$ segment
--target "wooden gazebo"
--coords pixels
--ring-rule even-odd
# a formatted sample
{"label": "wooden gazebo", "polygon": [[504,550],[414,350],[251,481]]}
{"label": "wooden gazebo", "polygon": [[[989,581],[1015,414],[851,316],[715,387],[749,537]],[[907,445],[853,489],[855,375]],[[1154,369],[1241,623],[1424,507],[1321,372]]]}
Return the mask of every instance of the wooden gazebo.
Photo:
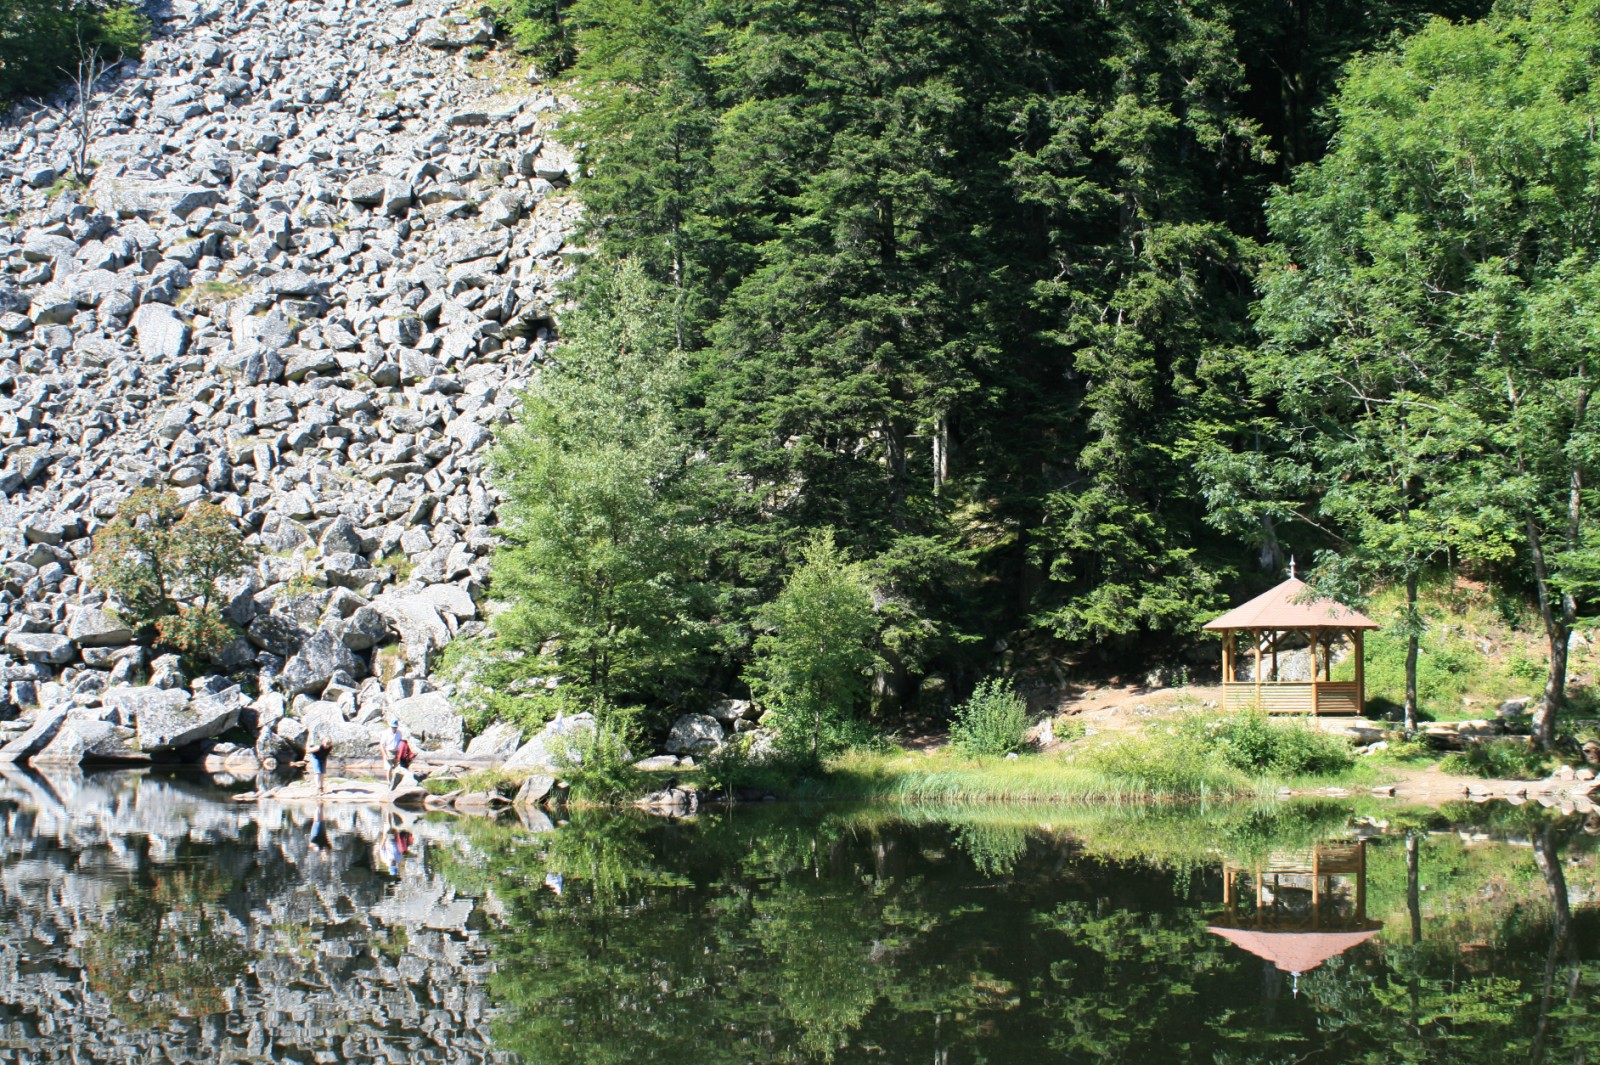
{"label": "wooden gazebo", "polygon": [[[1364,708],[1363,634],[1379,627],[1363,615],[1331,599],[1318,597],[1300,580],[1292,578],[1208,623],[1204,629],[1221,632],[1224,707],[1238,710],[1258,708],[1270,713],[1339,714],[1363,714]],[[1296,635],[1303,638],[1311,654],[1310,676],[1304,679],[1280,680],[1279,651],[1286,640]],[[1333,651],[1345,638],[1351,641],[1355,676],[1349,681],[1332,680]],[[1239,677],[1241,660],[1251,662],[1249,679]]]}

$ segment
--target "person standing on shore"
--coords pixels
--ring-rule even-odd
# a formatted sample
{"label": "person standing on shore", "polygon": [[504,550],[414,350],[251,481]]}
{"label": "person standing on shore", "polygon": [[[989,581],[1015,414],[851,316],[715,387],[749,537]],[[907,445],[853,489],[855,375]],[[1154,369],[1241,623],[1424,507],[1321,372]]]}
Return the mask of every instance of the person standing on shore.
{"label": "person standing on shore", "polygon": [[412,747],[403,734],[399,720],[394,718],[390,722],[391,728],[382,745],[386,784],[392,789],[396,787],[401,771],[408,769],[414,755]]}
{"label": "person standing on shore", "polygon": [[319,797],[323,794],[328,758],[333,746],[331,740],[322,736],[314,723],[307,732],[305,744],[305,760],[308,774],[314,779]]}

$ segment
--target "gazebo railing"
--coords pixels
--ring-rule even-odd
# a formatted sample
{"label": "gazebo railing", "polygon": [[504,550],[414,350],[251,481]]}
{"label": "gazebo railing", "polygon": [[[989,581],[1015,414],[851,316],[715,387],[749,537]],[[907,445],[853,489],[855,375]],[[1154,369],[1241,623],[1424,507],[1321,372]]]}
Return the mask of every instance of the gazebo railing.
{"label": "gazebo railing", "polygon": [[1272,714],[1353,715],[1361,713],[1361,699],[1357,681],[1308,681],[1262,682],[1232,681],[1224,684],[1224,706],[1230,710],[1245,710],[1258,709]]}

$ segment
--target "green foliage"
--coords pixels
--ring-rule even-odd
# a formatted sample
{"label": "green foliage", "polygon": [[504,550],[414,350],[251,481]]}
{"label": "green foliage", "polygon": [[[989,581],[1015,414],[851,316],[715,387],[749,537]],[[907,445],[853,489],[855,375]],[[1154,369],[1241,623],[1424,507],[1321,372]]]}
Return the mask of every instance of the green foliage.
{"label": "green foliage", "polygon": [[1445,772],[1495,779],[1540,779],[1547,775],[1552,763],[1550,756],[1525,740],[1517,739],[1475,741],[1462,751],[1449,754],[1440,763],[1440,769]]}
{"label": "green foliage", "polygon": [[549,685],[550,671],[557,666],[553,656],[530,653],[511,644],[494,628],[478,636],[454,639],[444,650],[440,671],[457,683],[455,701],[463,713],[464,723],[470,733],[477,734],[498,720],[513,724],[529,734],[557,716],[576,714],[589,708],[590,698],[572,684]]}
{"label": "green foliage", "polygon": [[1027,702],[1016,691],[1011,683],[1000,678],[991,678],[980,683],[968,700],[957,709],[950,730],[951,742],[959,749],[975,755],[1002,755],[1021,749],[1028,724]]}
{"label": "green foliage", "polygon": [[1336,775],[1350,769],[1355,759],[1346,740],[1313,731],[1302,723],[1272,719],[1263,714],[1193,714],[1154,724],[1137,733],[1115,736],[1086,748],[1077,759],[1136,793],[1198,797],[1248,793],[1250,780]]}
{"label": "green foliage", "polygon": [[501,512],[504,543],[494,556],[495,591],[513,605],[494,620],[501,648],[546,661],[530,668],[546,676],[560,675],[603,702],[633,701],[670,702],[698,678],[697,663],[718,639],[710,620],[715,604],[705,582],[711,544],[709,517],[700,502],[714,476],[677,429],[673,393],[676,359],[670,330],[651,294],[654,285],[626,263],[603,278],[589,279],[595,300],[579,319],[578,340],[564,349],[562,363],[545,367],[527,395],[520,420],[502,436],[492,457],[493,475],[507,500]]}
{"label": "green foliage", "polygon": [[608,804],[635,797],[639,790],[640,772],[631,768],[641,741],[638,725],[639,711],[631,708],[619,708],[596,702],[592,707],[596,721],[594,729],[578,729],[552,737],[551,752],[558,764],[564,765],[563,775],[569,784],[573,801],[597,804]]}
{"label": "green foliage", "polygon": [[94,1],[81,3],[70,0],[0,0],[0,102],[50,92],[75,74],[81,59],[94,54],[106,63],[127,55],[138,56],[150,34],[150,23],[135,5]]}
{"label": "green foliage", "polygon": [[[1422,623],[1416,679],[1422,721],[1485,717],[1504,698],[1535,694],[1546,669],[1537,638],[1506,625],[1496,601],[1445,581],[1423,580],[1416,612]],[[1366,635],[1364,679],[1369,699],[1376,707],[1401,705],[1405,688],[1406,632],[1392,620],[1405,609],[1402,591],[1391,588],[1372,597],[1366,611],[1385,628]],[[1334,679],[1351,680],[1354,676],[1353,661],[1348,659],[1334,666]]]}
{"label": "green foliage", "polygon": [[[679,593],[698,581],[715,607],[688,609],[674,601],[637,613],[692,629],[714,618],[718,637],[638,650],[644,682],[623,701],[671,698],[670,674],[732,681],[756,644],[760,604],[779,594],[787,560],[822,529],[869,567],[878,596],[883,705],[913,702],[923,674],[970,675],[973,658],[1000,636],[1040,634],[1083,643],[1140,634],[1180,635],[1225,601],[1246,555],[1236,531],[1272,540],[1265,508],[1192,475],[1204,455],[1256,474],[1262,465],[1235,445],[1262,439],[1270,407],[1251,392],[1238,356],[1251,343],[1249,271],[1263,225],[1262,190],[1323,144],[1312,118],[1344,60],[1439,11],[1457,17],[1480,13],[1483,0],[1280,6],[1015,4],[994,0],[898,0],[878,5],[730,4],[719,0],[497,0],[498,17],[523,49],[571,69],[584,102],[563,135],[583,148],[587,256],[573,290],[581,313],[563,321],[565,387],[630,399],[601,350],[616,352],[619,323],[652,323],[627,349],[656,384],[663,437],[627,432],[622,454],[648,458],[624,483],[651,486],[636,512],[670,544],[690,525],[651,508],[687,504],[717,533],[687,552],[701,567],[650,564],[654,589]],[[519,642],[558,631],[587,645],[561,650],[563,671],[593,685],[588,629],[566,611],[563,625],[530,624]],[[605,456],[610,429],[567,426],[574,449]],[[511,568],[560,574],[565,553],[586,570],[583,546]],[[521,607],[543,597],[505,572],[495,579]],[[1248,512],[1243,525],[1207,521],[1207,510]],[[524,425],[551,401],[541,385]],[[545,521],[528,512],[530,544]],[[1030,656],[1049,642],[1021,639]]]}
{"label": "green foliage", "polygon": [[1262,369],[1293,416],[1284,438],[1291,454],[1307,439],[1331,499],[1346,498],[1349,508],[1329,516],[1384,563],[1412,577],[1431,558],[1449,553],[1495,571],[1501,581],[1535,593],[1551,648],[1547,686],[1557,702],[1565,692],[1565,642],[1580,610],[1594,601],[1597,548],[1592,502],[1581,492],[1600,439],[1587,409],[1600,362],[1590,341],[1600,287],[1600,221],[1588,207],[1600,191],[1600,146],[1589,131],[1600,88],[1591,75],[1600,40],[1594,5],[1582,1],[1502,5],[1484,21],[1453,25],[1437,19],[1394,49],[1355,60],[1332,108],[1337,127],[1333,150],[1272,199],[1268,218],[1279,244],[1261,272],[1261,319],[1272,339]]}
{"label": "green foliage", "polygon": [[546,74],[563,70],[571,65],[576,53],[575,31],[570,16],[571,0],[491,0],[490,7],[501,30],[509,35],[519,51],[534,58]]}
{"label": "green foliage", "polygon": [[829,533],[819,533],[811,540],[779,595],[764,610],[760,622],[766,630],[755,642],[755,656],[746,674],[753,695],[769,708],[783,751],[815,762],[849,744],[852,723],[867,701],[869,672],[875,658],[871,643],[878,629],[871,588],[864,566],[847,561]]}
{"label": "green foliage", "polygon": [[1355,759],[1346,739],[1317,731],[1298,720],[1273,719],[1262,713],[1242,713],[1217,717],[1196,715],[1183,718],[1176,731],[1178,737],[1232,768],[1251,774],[1268,773],[1285,777],[1334,774],[1349,768]]}
{"label": "green foliage", "polygon": [[181,653],[192,662],[203,662],[215,656],[237,633],[221,614],[219,583],[244,571],[256,557],[222,508],[200,501],[184,509],[172,490],[139,489],[119,506],[116,518],[96,535],[91,559],[96,586],[117,598],[123,617],[137,630],[153,633],[157,642]]}

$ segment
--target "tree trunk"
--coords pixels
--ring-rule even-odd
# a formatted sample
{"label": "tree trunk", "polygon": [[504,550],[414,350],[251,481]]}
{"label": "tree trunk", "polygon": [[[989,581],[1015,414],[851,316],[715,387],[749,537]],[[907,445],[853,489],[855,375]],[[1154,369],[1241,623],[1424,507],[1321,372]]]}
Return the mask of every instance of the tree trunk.
{"label": "tree trunk", "polygon": [[1557,597],[1551,585],[1540,530],[1531,518],[1526,524],[1541,619],[1545,628],[1549,650],[1549,667],[1543,700],[1533,715],[1534,736],[1543,750],[1551,750],[1554,744],[1556,719],[1565,702],[1569,642],[1576,611],[1570,595]]}
{"label": "tree trunk", "polygon": [[[1561,963],[1575,964],[1576,960],[1571,933],[1571,914],[1567,887],[1555,838],[1555,828],[1547,825],[1534,840],[1535,859],[1547,887],[1551,904],[1551,941],[1547,957],[1541,994],[1539,1012],[1530,1059],[1531,1065],[1538,1065],[1544,1060],[1549,1042],[1552,1006],[1554,1002],[1557,972]],[[1575,966],[1572,983],[1568,989],[1569,998],[1574,991],[1578,973]]]}
{"label": "tree trunk", "polygon": [[1411,943],[1416,945],[1422,941],[1422,924],[1420,904],[1420,839],[1415,829],[1407,831],[1405,842],[1407,877],[1406,897],[1410,924]]}
{"label": "tree trunk", "polygon": [[1418,724],[1417,671],[1419,651],[1419,641],[1417,611],[1418,593],[1418,577],[1413,569],[1407,575],[1405,583],[1407,600],[1407,617],[1408,631],[1405,663],[1404,728],[1407,733],[1416,731]]}

